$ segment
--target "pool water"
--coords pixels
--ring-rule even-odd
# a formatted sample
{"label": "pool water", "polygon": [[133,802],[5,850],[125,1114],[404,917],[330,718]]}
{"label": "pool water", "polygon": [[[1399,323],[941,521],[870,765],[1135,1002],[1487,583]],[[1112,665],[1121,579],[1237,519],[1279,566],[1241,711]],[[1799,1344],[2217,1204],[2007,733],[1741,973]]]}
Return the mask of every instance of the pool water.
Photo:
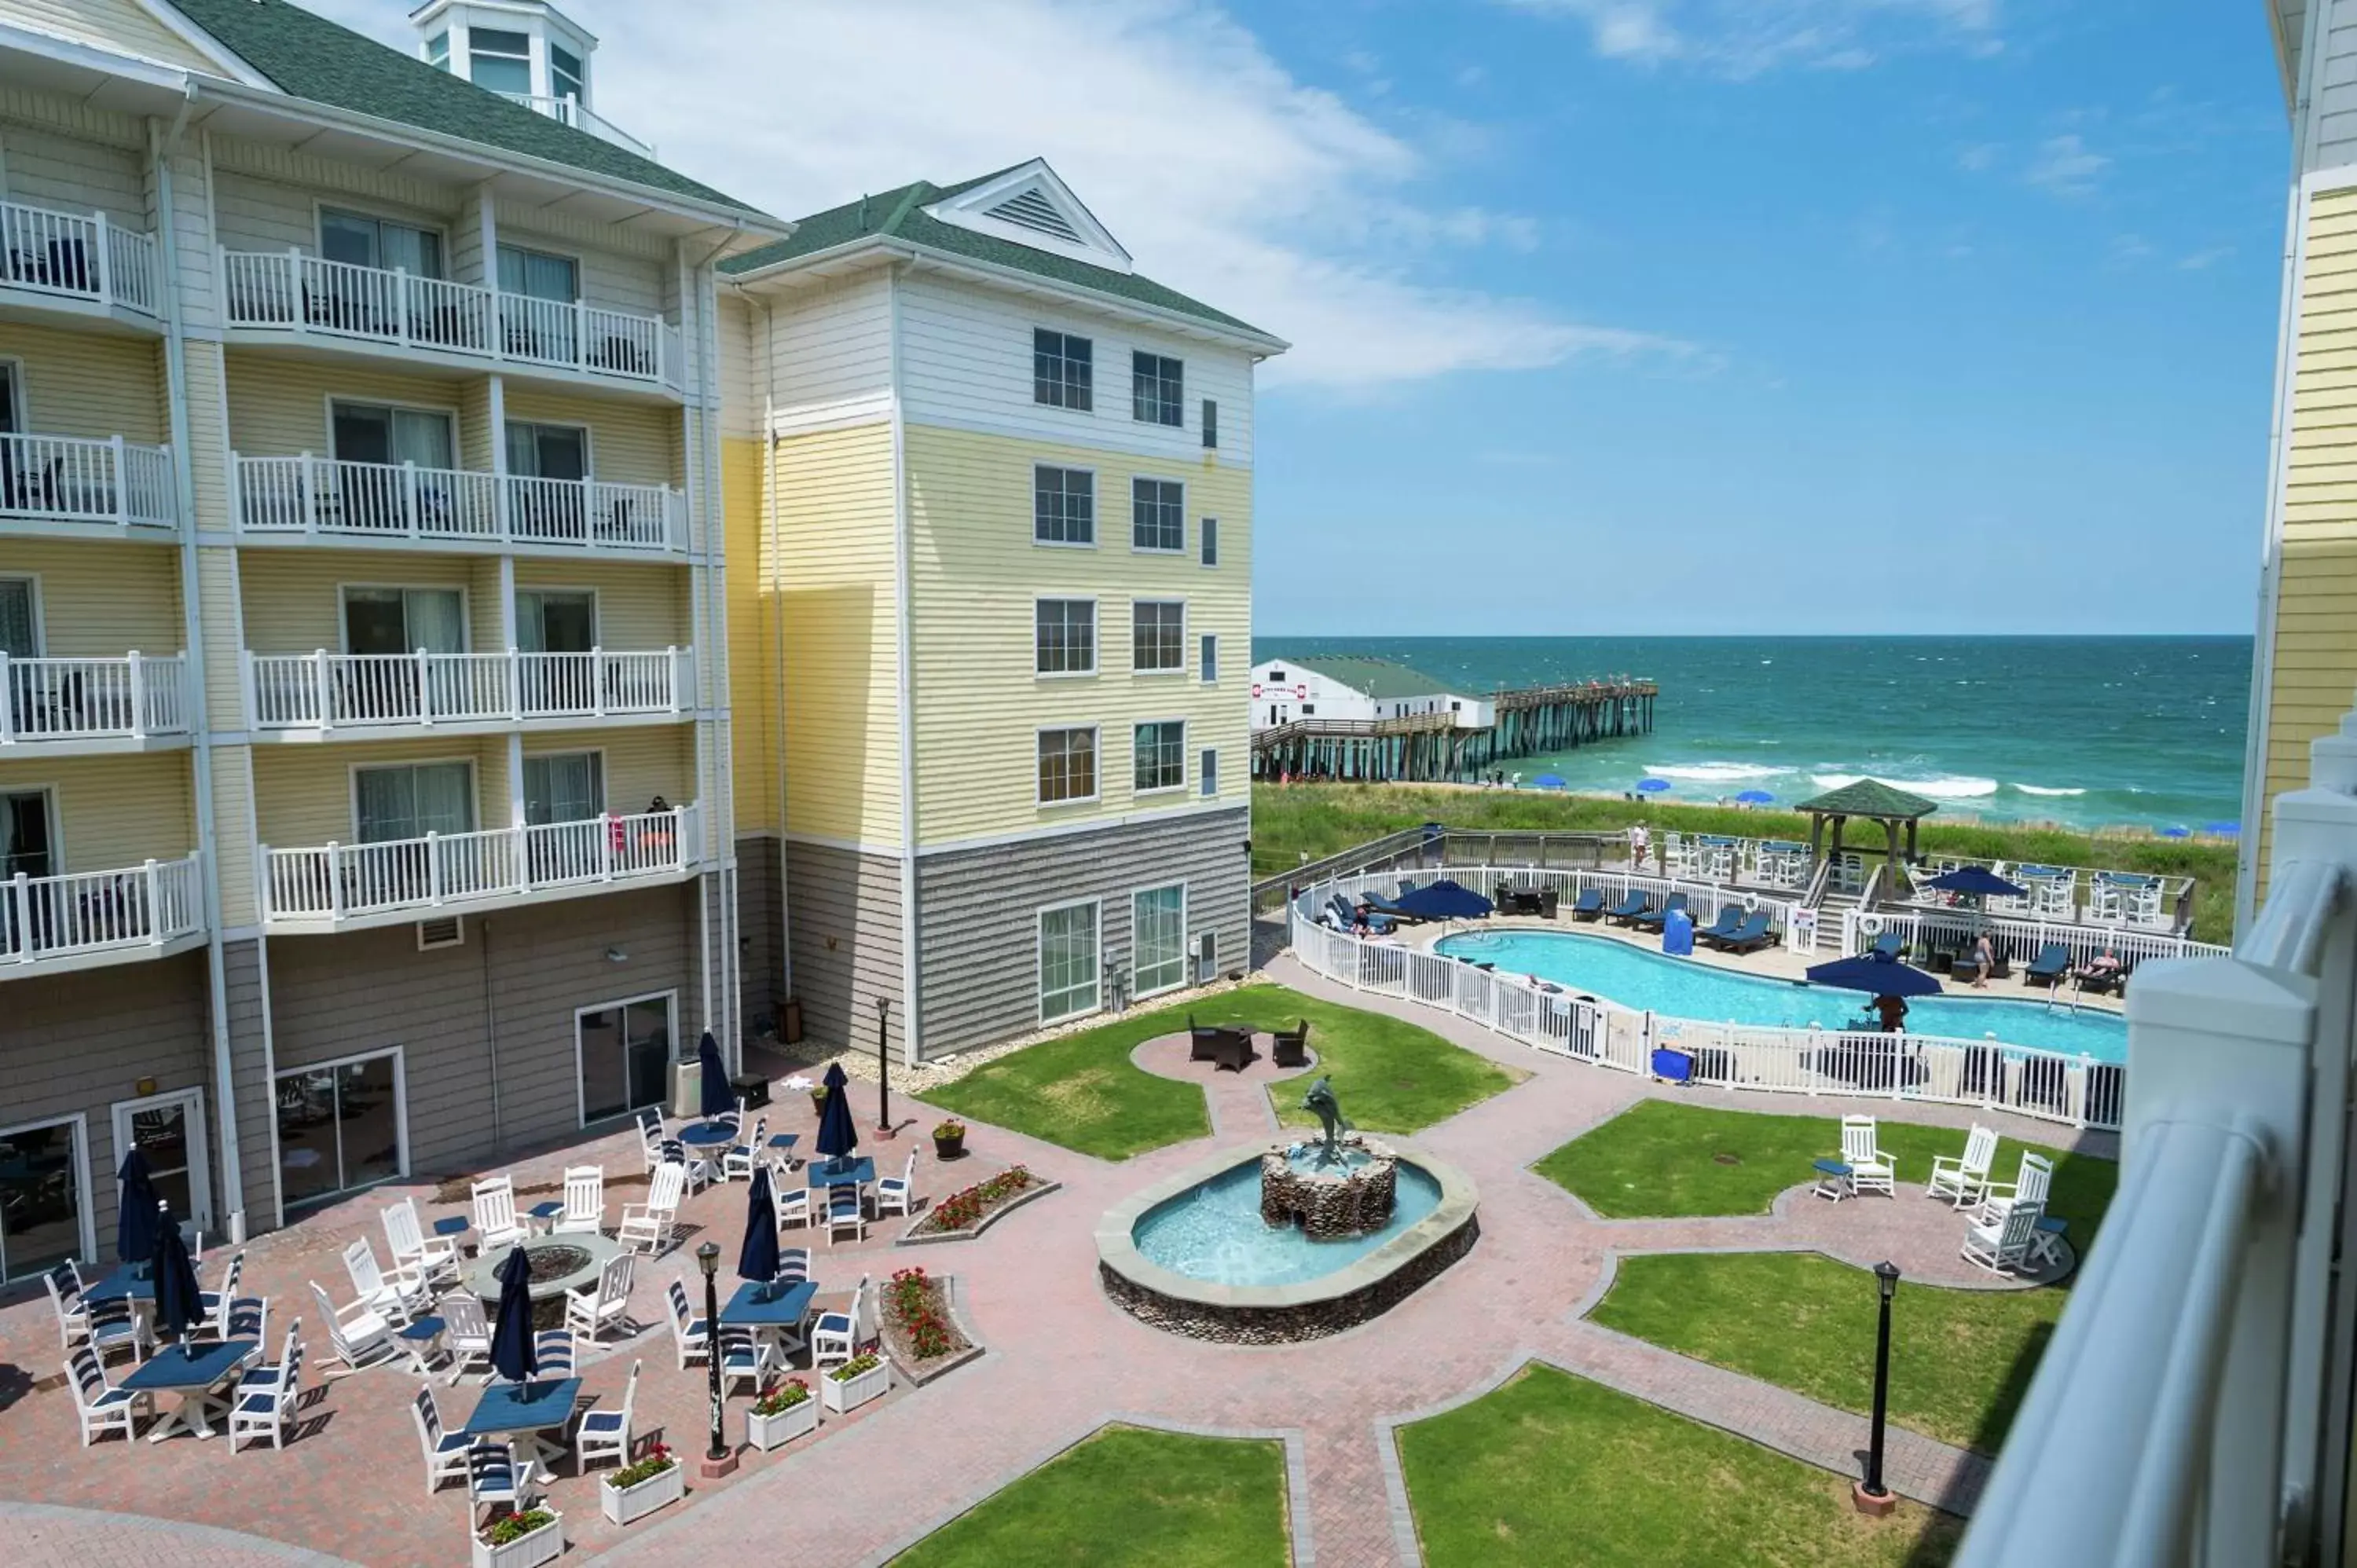
{"label": "pool water", "polygon": [[[1660,954],[1608,938],[1568,933],[1517,931],[1447,937],[1436,948],[1443,955],[1491,963],[1501,972],[1527,974],[1626,1005],[1694,1021],[1792,1027],[1871,1027],[1863,993],[1780,979],[1736,973],[1688,958]],[[2126,1021],[2113,1013],[2021,1001],[1944,994],[1910,999],[1906,1027],[1910,1034],[1971,1041],[1993,1036],[2000,1042],[2123,1064],[2126,1056]]]}
{"label": "pool water", "polygon": [[1156,1206],[1136,1219],[1132,1240],[1145,1260],[1189,1278],[1232,1285],[1285,1285],[1318,1279],[1369,1254],[1437,1208],[1441,1190],[1436,1179],[1403,1157],[1396,1166],[1394,1210],[1383,1228],[1351,1239],[1313,1241],[1296,1224],[1270,1227],[1262,1221],[1260,1162],[1254,1157]]}

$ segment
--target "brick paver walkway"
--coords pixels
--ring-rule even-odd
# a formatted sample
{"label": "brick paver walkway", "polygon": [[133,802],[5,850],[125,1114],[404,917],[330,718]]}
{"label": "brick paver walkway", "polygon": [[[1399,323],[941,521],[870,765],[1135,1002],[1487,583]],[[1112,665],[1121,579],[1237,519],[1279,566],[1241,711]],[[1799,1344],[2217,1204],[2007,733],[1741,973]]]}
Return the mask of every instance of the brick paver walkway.
{"label": "brick paver walkway", "polygon": [[[816,1273],[832,1294],[913,1262],[959,1278],[963,1309],[989,1353],[922,1391],[902,1391],[716,1485],[692,1477],[690,1502],[622,1532],[599,1520],[593,1482],[563,1473],[550,1488],[577,1556],[685,1566],[776,1554],[826,1568],[878,1563],[1112,1419],[1286,1440],[1292,1480],[1296,1560],[1337,1568],[1417,1562],[1389,1436],[1392,1423],[1479,1395],[1534,1356],[1839,1472],[1857,1474],[1864,1420],[1585,1323],[1619,1255],[1666,1250],[1813,1249],[1861,1266],[1890,1256],[1914,1279],[1968,1286],[1993,1283],[1953,1256],[1960,1221],[1916,1192],[1833,1205],[1788,1193],[1769,1217],[1606,1222],[1525,1167],[1562,1142],[1658,1090],[1641,1079],[1533,1053],[1434,1010],[1343,991],[1280,959],[1268,977],[1315,995],[1407,1018],[1534,1076],[1418,1137],[1480,1184],[1482,1237],[1468,1257],[1381,1319],[1306,1347],[1222,1348],[1157,1332],[1112,1307],[1097,1286],[1092,1226],[1105,1207],[1222,1144],[1253,1144],[1272,1133],[1266,1059],[1240,1075],[1187,1064],[1184,1038],[1138,1047],[1141,1066],[1209,1086],[1215,1137],[1111,1164],[975,1123],[963,1164],[944,1170],[922,1149],[918,1190],[935,1197],[1017,1160],[1065,1185],[967,1244],[893,1250],[897,1220],[857,1246],[815,1250]],[[464,1492],[426,1493],[407,1403],[419,1383],[407,1371],[382,1369],[336,1381],[307,1412],[311,1429],[284,1453],[228,1454],[223,1440],[79,1448],[69,1394],[40,1387],[0,1407],[0,1497],[55,1508],[0,1508],[0,1562],[189,1564],[233,1562],[237,1539],[180,1527],[207,1524],[369,1563],[457,1562],[464,1552]],[[617,1401],[632,1359],[644,1359],[637,1425],[691,1453],[703,1448],[703,1375],[678,1371],[659,1305],[662,1283],[692,1266],[683,1251],[640,1269],[632,1309],[652,1330],[602,1352],[585,1371],[590,1395]],[[273,1339],[299,1313],[316,1356],[325,1348],[303,1280],[314,1277],[343,1297],[339,1248],[356,1233],[378,1241],[382,1194],[369,1194],[249,1249],[247,1287],[270,1294]],[[1894,1488],[1950,1509],[1968,1510],[1986,1469],[1979,1458],[1894,1429],[1886,1466]],[[0,1402],[11,1370],[54,1380],[60,1354],[46,1299],[0,1310]],[[694,1197],[685,1215],[734,1257],[744,1196],[739,1185]],[[1834,1116],[1834,1107],[1695,1091],[1695,1101]],[[552,1181],[577,1147],[513,1165],[519,1186]],[[595,1145],[610,1174],[639,1171],[634,1138],[627,1133]],[[476,1391],[435,1381],[446,1420],[463,1420]],[[1908,1119],[1964,1125],[1973,1112],[1910,1103]],[[808,1130],[807,1100],[786,1095],[772,1124]],[[2067,1130],[2007,1122],[2009,1133],[2067,1143]],[[150,1523],[93,1513],[131,1503]],[[610,1192],[610,1215],[636,1188]]]}

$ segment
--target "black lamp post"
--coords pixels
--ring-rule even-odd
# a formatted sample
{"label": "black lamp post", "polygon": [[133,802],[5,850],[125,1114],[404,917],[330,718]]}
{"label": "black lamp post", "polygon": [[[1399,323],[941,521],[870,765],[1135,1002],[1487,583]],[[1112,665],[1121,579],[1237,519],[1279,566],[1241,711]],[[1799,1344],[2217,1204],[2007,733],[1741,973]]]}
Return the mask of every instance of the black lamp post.
{"label": "black lamp post", "polygon": [[726,1444],[724,1434],[725,1407],[721,1369],[723,1357],[716,1288],[716,1270],[721,1250],[716,1242],[707,1240],[697,1248],[695,1255],[705,1280],[706,1343],[710,1442],[700,1472],[709,1479],[727,1475],[737,1467],[737,1459]]}
{"label": "black lamp post", "polygon": [[1878,1291],[1878,1320],[1869,1446],[1865,1479],[1853,1495],[1859,1511],[1887,1516],[1896,1504],[1884,1484],[1883,1469],[1891,1335],[1891,1305],[1901,1275],[1899,1267],[1887,1261],[1873,1269]]}
{"label": "black lamp post", "polygon": [[879,1139],[891,1139],[895,1134],[889,1110],[888,1023],[891,1001],[888,995],[879,994],[874,999],[878,1023],[879,1120],[876,1130]]}

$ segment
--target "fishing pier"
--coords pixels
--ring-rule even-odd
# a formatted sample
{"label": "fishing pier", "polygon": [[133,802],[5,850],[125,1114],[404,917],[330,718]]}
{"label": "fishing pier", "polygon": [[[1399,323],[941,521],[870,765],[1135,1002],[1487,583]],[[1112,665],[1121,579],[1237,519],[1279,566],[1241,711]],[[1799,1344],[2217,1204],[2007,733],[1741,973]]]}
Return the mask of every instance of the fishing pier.
{"label": "fishing pier", "polygon": [[1254,777],[1354,782],[1475,782],[1503,762],[1566,751],[1598,742],[1651,734],[1659,688],[1654,681],[1625,678],[1494,692],[1476,705],[1487,723],[1469,723],[1464,711],[1419,712],[1370,719],[1300,717],[1256,730],[1253,736]]}

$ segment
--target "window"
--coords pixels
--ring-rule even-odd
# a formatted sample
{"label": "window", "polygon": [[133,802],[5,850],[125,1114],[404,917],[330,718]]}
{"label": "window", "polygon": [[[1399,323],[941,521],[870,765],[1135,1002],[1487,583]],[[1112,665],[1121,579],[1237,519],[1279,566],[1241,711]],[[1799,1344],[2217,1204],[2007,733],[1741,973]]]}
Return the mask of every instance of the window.
{"label": "window", "polygon": [[1087,412],[1092,411],[1092,342],[1090,338],[1047,329],[1034,329],[1035,403]]}
{"label": "window", "polygon": [[186,1090],[116,1102],[112,1108],[113,1147],[118,1154],[135,1147],[145,1156],[155,1194],[168,1205],[171,1214],[185,1224],[210,1228],[211,1215],[202,1090]]}
{"label": "window", "polygon": [[[20,874],[29,878],[43,878],[58,874],[57,858],[52,850],[54,816],[48,791],[43,789],[0,789],[0,880],[12,879]],[[25,934],[15,927],[16,907],[13,898],[0,908],[0,953],[14,953]]]}
{"label": "window", "polygon": [[1205,748],[1200,752],[1199,759],[1200,768],[1200,793],[1205,798],[1215,798],[1219,791],[1218,765],[1218,751],[1213,748]]}
{"label": "window", "polygon": [[509,421],[506,429],[508,467],[511,474],[537,478],[576,480],[587,478],[588,433],[587,427]]}
{"label": "window", "polygon": [[434,35],[426,42],[426,57],[430,64],[438,69],[447,69],[449,58],[449,33],[446,29]]}
{"label": "window", "polygon": [[1205,567],[1216,567],[1219,564],[1219,519],[1206,516],[1200,521],[1200,564]]}
{"label": "window", "polygon": [[496,257],[499,289],[501,293],[572,305],[578,298],[577,264],[572,258],[501,243],[497,248]]}
{"label": "window", "polygon": [[527,757],[522,760],[527,825],[536,825],[590,821],[604,814],[602,754],[590,751]]}
{"label": "window", "polygon": [[586,75],[580,59],[569,50],[552,43],[549,48],[550,68],[553,94],[559,98],[571,98],[576,101],[586,100]]}
{"label": "window", "polygon": [[1101,965],[1099,945],[1100,905],[1094,901],[1042,911],[1039,918],[1039,1015],[1043,1023],[1092,1012],[1098,1008]]}
{"label": "window", "polygon": [[462,596],[458,589],[348,587],[343,590],[345,650],[355,655],[398,656],[422,650],[431,653],[452,654],[464,652],[465,630]]}
{"label": "window", "polygon": [[1219,446],[1218,429],[1218,404],[1214,400],[1206,399],[1201,402],[1201,446],[1207,449],[1215,449]]}
{"label": "window", "polygon": [[519,590],[515,596],[518,648],[527,653],[589,653],[597,646],[596,594],[585,591]]}
{"label": "window", "polygon": [[668,1099],[668,1080],[675,1048],[673,993],[584,1009],[576,1015],[580,1123],[584,1125],[629,1113],[647,1105],[660,1105]]}
{"label": "window", "polygon": [[1305,718],[1314,716],[1316,711],[1314,705],[1307,703],[1302,703],[1299,715]]}
{"label": "window", "polygon": [[1134,790],[1139,793],[1184,789],[1185,722],[1173,720],[1141,724],[1135,727]]}
{"label": "window", "polygon": [[1095,671],[1095,601],[1085,599],[1041,599],[1036,604],[1035,670],[1038,674],[1088,674]]}
{"label": "window", "polygon": [[1180,482],[1139,477],[1133,479],[1133,546],[1135,550],[1171,553],[1184,552],[1184,488]]}
{"label": "window", "polygon": [[85,1171],[79,1121],[64,1119],[0,1133],[0,1280],[27,1279],[70,1258],[91,1256],[83,1245],[87,1202]]}
{"label": "window", "polygon": [[1273,668],[1268,671],[1267,680],[1273,683],[1284,683],[1287,679],[1285,670]]}
{"label": "window", "polygon": [[1088,470],[1041,466],[1035,467],[1035,542],[1090,546],[1094,544],[1093,508],[1095,475]]}
{"label": "window", "polygon": [[471,80],[479,86],[496,92],[529,95],[532,91],[531,39],[527,33],[470,27],[468,34]]}
{"label": "window", "polygon": [[24,659],[38,657],[40,650],[39,625],[35,580],[28,578],[0,578],[0,654]]}
{"label": "window", "polygon": [[1184,884],[1136,893],[1133,896],[1132,937],[1134,955],[1133,996],[1141,998],[1180,986],[1186,979],[1186,888]]}
{"label": "window", "polygon": [[1215,683],[1218,679],[1218,639],[1216,635],[1207,634],[1200,637],[1200,679],[1204,683]]}
{"label": "window", "polygon": [[1139,351],[1133,354],[1133,420],[1174,427],[1183,425],[1183,366],[1181,360]]}
{"label": "window", "polygon": [[319,215],[321,256],[328,261],[385,270],[401,269],[416,275],[438,279],[444,275],[441,237],[438,232],[364,214],[323,209]]}
{"label": "window", "polygon": [[1039,801],[1043,804],[1091,800],[1096,796],[1096,730],[1085,727],[1041,730],[1038,737]]}
{"label": "window", "polygon": [[[331,447],[339,461],[380,464],[413,464],[421,468],[447,471],[456,467],[454,420],[447,412],[339,402],[330,404]],[[377,485],[346,485],[339,488],[339,496],[346,509],[382,510],[391,520],[398,499]]]}
{"label": "window", "polygon": [[360,842],[373,843],[421,839],[429,832],[446,835],[468,833],[475,830],[474,797],[471,764],[456,762],[360,768],[355,771],[356,830]]}
{"label": "window", "polygon": [[405,1165],[402,1106],[403,1079],[399,1052],[389,1052],[334,1065],[297,1069],[278,1075],[274,1082],[282,1194],[289,1208],[402,1176]]}
{"label": "window", "polygon": [[1140,601],[1133,605],[1133,669],[1139,673],[1173,672],[1184,671],[1185,605],[1183,601]]}

